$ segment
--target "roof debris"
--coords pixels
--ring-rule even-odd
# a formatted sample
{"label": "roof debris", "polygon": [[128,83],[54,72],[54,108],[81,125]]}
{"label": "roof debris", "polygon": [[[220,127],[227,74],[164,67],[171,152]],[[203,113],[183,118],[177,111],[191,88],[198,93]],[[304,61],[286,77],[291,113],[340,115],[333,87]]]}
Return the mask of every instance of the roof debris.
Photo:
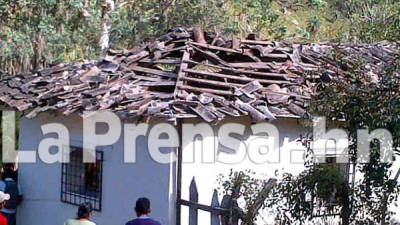
{"label": "roof debris", "polygon": [[[4,77],[0,82],[0,101],[7,106],[24,112],[28,118],[35,117],[38,113],[49,110],[57,110],[66,115],[85,110],[111,110],[126,118],[149,117],[153,116],[169,119],[179,118],[200,117],[208,122],[215,122],[227,116],[239,116],[248,115],[256,121],[271,120],[277,117],[288,117],[301,118],[307,114],[307,105],[318,82],[328,82],[332,79],[345,75],[347,70],[351,69],[357,59],[363,59],[366,73],[371,75],[371,80],[376,80],[386,63],[398,55],[396,43],[382,42],[369,45],[363,44],[335,44],[331,43],[309,44],[298,44],[257,40],[252,37],[248,39],[228,38],[219,33],[205,32],[199,27],[192,29],[177,28],[162,36],[154,42],[128,50],[110,50],[107,56],[98,61],[67,65],[61,64],[35,72]],[[342,56],[338,61],[335,51],[339,49]]]}

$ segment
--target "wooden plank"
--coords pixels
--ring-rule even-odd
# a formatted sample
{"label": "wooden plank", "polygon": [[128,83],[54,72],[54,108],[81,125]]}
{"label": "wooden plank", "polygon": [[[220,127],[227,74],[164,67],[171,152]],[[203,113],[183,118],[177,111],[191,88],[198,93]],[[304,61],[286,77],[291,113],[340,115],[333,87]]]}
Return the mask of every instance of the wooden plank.
{"label": "wooden plank", "polygon": [[264,45],[273,45],[273,42],[269,41],[252,40],[247,40],[244,39],[240,40],[241,44],[249,44]]}
{"label": "wooden plank", "polygon": [[[281,53],[271,53],[274,51],[279,51],[278,48],[277,48],[270,46],[263,46],[259,45],[251,46],[253,45],[248,45],[247,48],[253,49],[258,51],[261,57],[265,57],[277,59],[281,60],[283,59],[287,59],[289,58],[288,53],[285,52]],[[284,50],[284,48],[279,48],[280,50]],[[288,50],[290,50],[289,48]]]}
{"label": "wooden plank", "polygon": [[[286,55],[292,52],[292,48],[286,47],[277,47],[271,46],[253,45],[245,45],[244,47],[257,50],[260,54],[261,57],[267,57],[269,53],[270,54],[275,51],[276,52],[281,52],[278,57],[287,58],[282,56],[282,55]],[[274,53],[276,54],[278,53]]]}
{"label": "wooden plank", "polygon": [[189,40],[188,44],[194,45],[209,49],[213,50],[229,52],[231,53],[242,54],[242,52],[234,49],[227,48],[211,45],[207,44],[203,44],[194,42],[190,42]]}
{"label": "wooden plank", "polygon": [[197,43],[201,43],[203,44],[207,43],[204,36],[204,32],[202,28],[200,27],[196,27],[194,28],[193,29],[194,39]]}
{"label": "wooden plank", "polygon": [[147,46],[150,52],[153,52],[157,50],[161,50],[165,49],[165,42],[156,40],[156,41],[153,42],[148,44]]}
{"label": "wooden plank", "polygon": [[232,49],[239,49],[240,47],[240,41],[237,37],[233,37],[232,40]]}
{"label": "wooden plank", "polygon": [[175,99],[178,93],[178,87],[179,85],[183,85],[182,78],[186,77],[185,76],[185,72],[184,70],[188,68],[188,63],[184,61],[186,61],[189,60],[190,56],[189,50],[188,52],[187,50],[183,53],[182,60],[180,61],[184,62],[180,65],[179,71],[177,77],[176,85],[175,88],[174,93]]}
{"label": "wooden plank", "polygon": [[268,63],[264,62],[246,62],[242,63],[230,63],[229,65],[235,68],[239,68],[254,69],[268,69],[266,70],[274,69],[273,66]]}
{"label": "wooden plank", "polygon": [[266,184],[265,182],[263,189],[260,194],[256,197],[254,204],[255,212],[259,211],[262,207],[263,206],[265,201],[268,197],[269,194],[276,185],[277,181],[276,179],[272,178],[270,178]]}
{"label": "wooden plank", "polygon": [[149,55],[149,52],[144,50],[134,55],[132,55],[126,58],[125,61],[126,61],[128,65],[138,61]]}
{"label": "wooden plank", "polygon": [[243,85],[238,84],[234,84],[218,81],[204,79],[188,77],[182,77],[181,79],[183,80],[195,82],[205,84],[210,84],[216,86],[229,88],[236,87],[242,87]]}
{"label": "wooden plank", "polygon": [[[188,47],[186,45],[184,46],[182,46],[170,49],[162,50],[160,50],[160,53],[165,54],[163,53],[168,53],[176,51],[184,50]],[[161,56],[163,57],[167,56],[165,55]]]}
{"label": "wooden plank", "polygon": [[245,49],[244,53],[243,51],[243,55],[244,55],[250,58],[255,62],[262,62],[262,60],[252,53],[249,49]]}
{"label": "wooden plank", "polygon": [[[194,176],[193,178],[190,185],[189,192],[189,198],[191,202],[198,203],[198,192]],[[194,205],[190,205],[189,208],[189,225],[197,225],[198,223],[198,208],[193,206]]]}
{"label": "wooden plank", "polygon": [[237,73],[246,74],[250,74],[262,76],[271,77],[277,77],[282,78],[286,80],[289,78],[294,77],[298,77],[298,75],[292,74],[284,74],[268,72],[264,72],[254,71],[239,69],[228,67],[221,66],[212,64],[204,63],[200,63],[195,61],[189,60],[188,62],[193,64],[206,66],[207,67],[217,68],[219,69],[231,71]]}
{"label": "wooden plank", "polygon": [[215,45],[216,42],[219,38],[221,34],[221,33],[216,31],[216,34],[211,43],[211,45]]}
{"label": "wooden plank", "polygon": [[148,73],[165,77],[172,78],[176,78],[177,76],[177,74],[172,72],[159,70],[153,69],[137,66],[130,66],[128,69],[139,72]]}
{"label": "wooden plank", "polygon": [[228,209],[223,208],[219,207],[213,207],[206,205],[200,204],[198,203],[185,200],[182,199],[180,202],[181,202],[181,205],[193,207],[203,211],[210,212],[214,212],[219,214],[220,215],[224,215],[228,214],[230,210]]}
{"label": "wooden plank", "polygon": [[181,225],[181,200],[182,196],[181,192],[182,188],[182,119],[177,118],[177,127],[179,138],[179,145],[177,149],[177,177],[176,186],[177,184],[176,197],[176,225]]}
{"label": "wooden plank", "polygon": [[288,96],[304,99],[311,100],[311,97],[299,95],[291,93],[287,93],[281,92],[271,91],[270,89],[266,88],[262,88],[261,91],[264,95],[269,94],[286,95],[290,95]]}
{"label": "wooden plank", "polygon": [[[230,211],[231,207],[231,197],[228,195],[224,195],[224,196],[221,202],[221,208],[225,209],[229,211]],[[229,225],[229,216],[231,215],[227,214],[223,214],[222,216],[221,214],[221,225]]]}
{"label": "wooden plank", "polygon": [[156,60],[145,58],[147,59],[143,59],[139,60],[139,62],[144,63],[163,64],[179,64],[181,63],[181,59],[160,59]]}
{"label": "wooden plank", "polygon": [[138,80],[151,81],[157,82],[163,80],[159,77],[150,77],[146,76],[134,75],[134,78]]}
{"label": "wooden plank", "polygon": [[163,86],[175,86],[176,82],[174,81],[157,81],[155,82],[142,82],[137,84],[139,84],[146,87]]}
{"label": "wooden plank", "polygon": [[223,74],[212,72],[197,70],[189,69],[183,70],[186,72],[202,75],[211,76],[222,78],[226,78],[235,80],[251,82],[253,81],[257,81],[261,83],[268,84],[289,84],[292,82],[286,81],[272,80],[268,80],[258,79],[246,77],[242,77],[235,75],[231,75]]}
{"label": "wooden plank", "polygon": [[287,54],[271,53],[266,53],[268,54],[264,54],[260,57],[266,58],[265,57],[267,58],[280,59],[280,60],[287,59],[289,58]]}
{"label": "wooden plank", "polygon": [[225,91],[212,89],[206,88],[200,88],[184,85],[177,85],[179,89],[181,89],[191,91],[202,93],[210,93],[220,95],[225,95],[229,96],[233,95],[231,91]]}
{"label": "wooden plank", "polygon": [[[211,212],[211,225],[220,225],[220,221],[219,214],[215,212]],[[219,202],[217,190],[214,190],[212,199],[211,203],[211,207],[219,207]]]}
{"label": "wooden plank", "polygon": [[194,46],[195,45],[191,45],[197,52],[202,54],[207,58],[214,61],[218,62],[218,63],[223,65],[226,66],[230,67],[230,64],[226,62],[222,59],[216,54],[208,50],[203,50]]}

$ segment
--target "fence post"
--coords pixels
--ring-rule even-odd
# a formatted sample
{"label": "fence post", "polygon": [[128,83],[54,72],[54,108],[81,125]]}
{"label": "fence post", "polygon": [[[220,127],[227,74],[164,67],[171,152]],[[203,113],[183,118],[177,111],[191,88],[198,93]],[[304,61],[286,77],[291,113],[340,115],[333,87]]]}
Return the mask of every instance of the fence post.
{"label": "fence post", "polygon": [[[220,225],[220,222],[219,213],[215,212],[217,211],[212,211],[211,214],[211,225]],[[211,207],[215,208],[219,207],[219,202],[217,190],[214,190],[214,191],[211,203]]]}
{"label": "fence post", "polygon": [[[191,205],[190,207],[189,205],[189,225],[197,225],[198,223],[198,210],[196,206]],[[190,192],[189,197],[190,201],[196,203],[198,203],[198,193],[194,176],[191,182],[189,192]]]}
{"label": "fence post", "polygon": [[[230,210],[231,203],[231,199],[229,195],[224,195],[224,196],[221,202],[221,208],[223,208],[229,210]],[[230,216],[228,212],[227,214],[223,215],[221,215],[221,225],[229,225],[229,218]]]}

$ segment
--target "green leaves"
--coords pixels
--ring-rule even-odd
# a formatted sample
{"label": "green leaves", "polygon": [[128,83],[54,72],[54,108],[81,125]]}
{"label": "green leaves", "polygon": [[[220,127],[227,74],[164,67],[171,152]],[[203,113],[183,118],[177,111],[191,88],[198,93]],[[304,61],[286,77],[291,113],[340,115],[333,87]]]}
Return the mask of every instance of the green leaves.
{"label": "green leaves", "polygon": [[[350,142],[349,150],[353,155],[353,161],[357,153],[357,129],[369,129],[369,131],[380,128],[384,128],[391,132],[395,148],[400,147],[400,108],[399,95],[400,79],[397,73],[400,69],[400,57],[398,56],[395,60],[386,62],[387,64],[379,74],[378,80],[374,82],[371,81],[371,76],[363,71],[364,65],[362,61],[357,61],[353,62],[352,69],[348,71],[347,75],[327,84],[322,84],[319,88],[319,93],[312,102],[312,110],[314,114],[323,115],[329,119],[338,118],[345,120],[339,126],[348,131]],[[370,162],[358,165],[358,169],[363,175],[361,179],[357,182],[354,190],[352,210],[350,216],[350,221],[357,221],[367,223],[386,223],[390,218],[390,213],[388,207],[398,195],[399,186],[393,184],[393,180],[389,180],[392,172],[391,164],[380,162],[380,147],[378,142],[372,142],[370,148]],[[334,55],[341,56],[340,51],[336,50]],[[368,218],[364,216],[368,214]]]}
{"label": "green leaves", "polygon": [[320,21],[319,17],[317,15],[313,15],[308,21],[308,23],[307,28],[309,32],[317,32],[319,28],[321,22]]}
{"label": "green leaves", "polygon": [[264,208],[269,207],[267,199],[270,194],[272,189],[276,183],[276,180],[272,179],[268,180],[268,181],[261,178],[257,178],[256,172],[250,170],[240,171],[234,172],[232,169],[228,176],[219,175],[218,180],[220,187],[224,195],[229,195],[233,203],[231,207],[232,214],[238,214],[244,225],[254,225],[257,218],[260,214]]}
{"label": "green leaves", "polygon": [[[165,33],[169,29],[180,26],[189,27],[200,25],[207,30],[217,29],[227,34],[245,36],[249,33],[258,33],[262,38],[301,41],[322,41],[351,42],[355,41],[372,42],[385,39],[395,41],[400,39],[400,2],[396,0],[387,0],[383,1],[373,0],[362,1],[352,0],[341,1],[337,0],[306,0],[286,1],[264,0],[139,0],[133,1],[124,0],[115,2],[115,10],[110,13],[106,23],[110,26],[110,48],[130,48],[145,38],[158,36]],[[59,61],[79,61],[83,59],[89,59],[98,58],[102,53],[98,46],[102,31],[103,1],[77,0],[64,1],[50,0],[35,1],[29,0],[0,0],[0,68],[7,70],[11,73],[17,73],[27,69],[37,69]],[[35,38],[39,33],[43,33],[44,43],[43,48],[38,49]],[[15,33],[21,37],[16,40]]]}

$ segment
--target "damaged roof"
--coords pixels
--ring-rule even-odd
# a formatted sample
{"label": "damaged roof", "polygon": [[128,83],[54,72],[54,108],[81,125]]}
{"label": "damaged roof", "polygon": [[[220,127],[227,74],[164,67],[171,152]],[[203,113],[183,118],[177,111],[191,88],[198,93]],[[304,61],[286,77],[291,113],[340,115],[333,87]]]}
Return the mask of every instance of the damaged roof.
{"label": "damaged roof", "polygon": [[[208,122],[218,121],[227,116],[235,117],[247,115],[257,121],[270,120],[279,117],[301,118],[307,115],[307,107],[318,82],[325,82],[344,74],[351,69],[356,60],[362,59],[366,73],[370,74],[371,80],[377,79],[384,66],[398,54],[396,43],[382,42],[369,45],[363,44],[336,44],[332,43],[302,44],[256,40],[255,35],[250,35],[245,39],[229,38],[219,33],[205,32],[199,28],[187,29],[177,28],[150,43],[128,50],[112,50],[102,59],[85,63],[61,64],[34,72],[3,77],[0,83],[0,103],[24,113],[27,118],[34,118],[38,113],[50,110],[56,110],[66,115],[86,110],[111,110],[124,118],[159,117],[169,119],[199,117]],[[342,55],[338,61],[338,51]]]}

